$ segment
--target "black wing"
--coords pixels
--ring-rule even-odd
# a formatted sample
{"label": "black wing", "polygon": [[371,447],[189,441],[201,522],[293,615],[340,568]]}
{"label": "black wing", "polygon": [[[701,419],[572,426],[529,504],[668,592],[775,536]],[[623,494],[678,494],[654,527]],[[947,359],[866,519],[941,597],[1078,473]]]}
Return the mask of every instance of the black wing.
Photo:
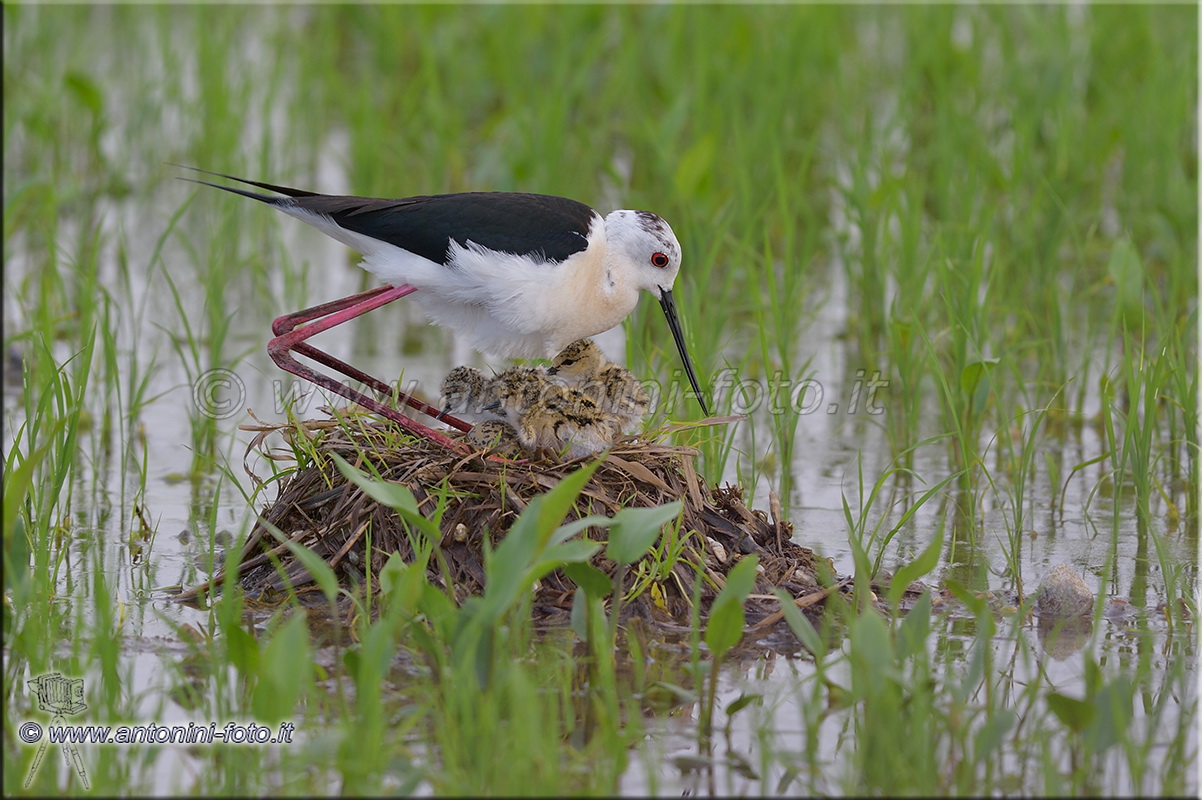
{"label": "black wing", "polygon": [[560,197],[522,193],[482,192],[433,195],[394,199],[325,195],[213,173],[209,173],[286,195],[282,198],[196,181],[281,207],[297,207],[327,216],[347,230],[382,240],[435,262],[445,264],[451,239],[464,246],[469,241],[493,250],[559,262],[587,248],[587,237],[595,212],[586,204]]}
{"label": "black wing", "polygon": [[295,205],[333,218],[341,227],[385,241],[439,263],[445,263],[450,239],[464,246],[469,240],[488,249],[559,262],[587,247],[587,236],[594,213],[589,206],[569,199],[535,194],[507,193],[463,193],[413,197],[398,200],[321,196],[295,198]]}

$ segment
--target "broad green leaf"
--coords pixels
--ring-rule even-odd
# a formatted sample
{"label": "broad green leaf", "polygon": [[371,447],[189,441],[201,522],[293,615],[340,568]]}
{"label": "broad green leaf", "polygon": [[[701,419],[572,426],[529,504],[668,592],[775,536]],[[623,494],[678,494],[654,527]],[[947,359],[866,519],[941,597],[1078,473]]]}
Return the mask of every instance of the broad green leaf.
{"label": "broad green leaf", "polygon": [[565,574],[591,597],[599,599],[607,596],[611,593],[613,585],[611,579],[601,571],[588,562],[578,562],[565,565],[563,569]]}
{"label": "broad green leaf", "polygon": [[1055,692],[1051,692],[1045,697],[1049,708],[1069,729],[1076,733],[1081,732],[1092,723],[1097,714],[1097,710],[1093,703],[1077,699]]}
{"label": "broad green leaf", "polygon": [[742,638],[745,618],[743,606],[741,602],[728,602],[720,604],[715,602],[706,624],[705,640],[715,659],[720,659]]}
{"label": "broad green leaf", "polygon": [[614,523],[614,518],[597,515],[591,515],[571,522],[565,523],[557,528],[549,539],[549,545],[557,545],[570,539],[575,536],[581,531],[590,527],[608,527]]}
{"label": "broad green leaf", "polygon": [[977,763],[981,763],[989,759],[993,753],[1002,743],[1004,738],[1014,725],[1017,719],[1017,713],[1008,707],[990,711],[984,724],[977,732],[975,737],[973,754]]}
{"label": "broad green leaf", "polygon": [[431,590],[439,594],[444,594],[441,590],[430,585],[426,574],[428,554],[418,554],[413,563],[406,563],[399,554],[394,552],[389,557],[378,577],[381,592],[391,609],[407,617],[420,613],[429,613],[422,608],[426,590]]}
{"label": "broad green leaf", "polygon": [[932,537],[931,542],[915,560],[903,566],[897,570],[887,592],[887,599],[890,607],[896,610],[900,600],[909,585],[931,571],[937,566],[942,551],[943,537],[938,535]]}
{"label": "broad green leaf", "polygon": [[422,590],[418,604],[418,609],[433,626],[444,633],[447,621],[455,622],[460,609],[453,599],[441,588],[432,584],[427,580],[423,580],[420,585]]}
{"label": "broad green leaf", "polygon": [[727,576],[725,585],[713,602],[710,614],[706,624],[705,641],[716,659],[721,659],[742,637],[745,623],[744,602],[754,586],[758,557],[751,555],[740,560]]}
{"label": "broad green leaf", "polygon": [[898,628],[898,655],[904,659],[924,650],[927,645],[927,639],[930,631],[931,597],[927,592],[919,597],[914,606],[906,615]]}
{"label": "broad green leaf", "polygon": [[774,589],[773,593],[780,603],[785,622],[804,647],[808,650],[819,660],[825,657],[827,649],[818,632],[795,604],[792,597],[780,589]]}
{"label": "broad green leaf", "polygon": [[401,582],[406,579],[409,566],[395,551],[389,556],[384,565],[380,570],[377,578],[380,591],[386,595],[393,593]]}
{"label": "broad green leaf", "polygon": [[752,704],[759,705],[763,705],[763,695],[759,694],[751,694],[743,693],[726,707],[726,713],[729,717],[734,715],[744,708]]}
{"label": "broad green leaf", "polygon": [[68,92],[91,112],[94,116],[98,117],[102,114],[104,105],[103,94],[98,84],[91,77],[77,71],[71,71],[64,76],[63,83]]}
{"label": "broad green leaf", "polygon": [[1132,242],[1125,236],[1116,242],[1107,264],[1107,272],[1115,287],[1115,311],[1128,324],[1138,323],[1144,307],[1144,298],[1145,270],[1141,257]]}
{"label": "broad green leaf", "polygon": [[727,575],[724,587],[714,602],[720,602],[724,597],[736,601],[741,604],[751,592],[754,587],[758,564],[758,556],[753,554],[743,557]]}
{"label": "broad green leaf", "polygon": [[564,524],[562,520],[601,461],[595,461],[568,475],[549,491],[531,500],[494,551],[485,552],[486,585],[484,595],[483,620],[489,624],[501,618],[530,588],[533,582],[552,570],[566,563],[584,561],[592,556],[599,544],[588,540],[568,540],[586,527],[608,525],[612,520],[599,516],[592,516]]}
{"label": "broad green leaf", "polygon": [[968,400],[970,411],[979,411],[984,407],[984,403],[989,387],[988,379],[994,367],[998,365],[999,359],[991,358],[972,362],[964,367],[960,375],[960,384],[962,396]]}
{"label": "broad green leaf", "polygon": [[1094,658],[1086,656],[1084,664],[1084,672],[1085,694],[1087,698],[1095,696],[1102,688],[1104,684],[1104,677],[1100,668]]}
{"label": "broad green leaf", "polygon": [[586,540],[570,541],[536,550],[537,542],[532,540],[537,531],[531,527],[521,531],[511,530],[496,550],[486,556],[486,583],[484,597],[493,611],[492,618],[497,618],[510,608],[533,583],[547,573],[568,563],[586,561],[597,551],[601,544]]}
{"label": "broad green leaf", "polygon": [[869,611],[861,614],[851,620],[848,629],[848,635],[851,645],[851,659],[853,664],[859,664],[864,671],[859,673],[859,678],[876,684],[884,676],[893,672],[894,660],[894,650],[889,630],[881,616],[877,613]]}
{"label": "broad green leaf", "polygon": [[332,453],[333,460],[344,476],[374,500],[395,510],[404,520],[427,536],[430,542],[435,543],[441,541],[441,534],[436,524],[420,513],[415,497],[406,486],[376,479],[369,477],[347,462],[336,453]]}
{"label": "broad green leaf", "polygon": [[1119,676],[1112,682],[1101,689],[1094,699],[1093,705],[1097,712],[1092,724],[1086,732],[1086,740],[1093,753],[1101,753],[1124,740],[1131,721],[1134,689],[1129,679],[1124,676]]}
{"label": "broad green leaf", "polygon": [[676,501],[665,505],[649,508],[624,508],[614,516],[607,549],[607,557],[619,564],[630,565],[642,558],[658,539],[663,525],[679,516],[683,507],[682,501]]}
{"label": "broad green leaf", "polygon": [[387,671],[396,651],[396,637],[389,625],[378,622],[367,627],[356,651],[358,655],[356,670],[353,674],[361,692],[367,686],[378,687],[380,681]]}
{"label": "broad green leaf", "polygon": [[582,588],[578,588],[573,594],[573,599],[570,614],[570,628],[582,642],[589,642],[588,617],[588,604],[590,600],[587,592]]}
{"label": "broad green leaf", "polygon": [[[538,552],[544,548],[561,525],[568,511],[600,462],[592,462],[561,480],[554,488],[530,501],[496,549],[485,554],[486,583],[485,594],[499,615],[517,599],[533,579],[528,575],[538,556]],[[588,527],[579,521],[568,525]]]}
{"label": "broad green leaf", "polygon": [[259,667],[260,649],[258,641],[250,632],[237,625],[229,627],[224,638],[227,655],[231,663],[245,676],[251,676],[257,674]]}
{"label": "broad green leaf", "polygon": [[263,649],[260,662],[259,679],[255,688],[252,706],[255,718],[265,722],[273,722],[294,716],[297,703],[306,684],[311,676],[306,665],[310,663],[308,632],[305,615],[298,612],[280,626]]}
{"label": "broad green leaf", "polygon": [[[570,619],[573,632],[584,642],[589,642],[594,635],[603,635],[609,628],[603,601],[600,597],[591,597],[585,590],[578,588],[574,593]],[[612,641],[608,647],[612,648]]]}
{"label": "broad green leaf", "polygon": [[537,561],[533,564],[527,572],[528,583],[532,583],[542,578],[547,574],[568,564],[588,562],[601,546],[599,543],[586,540],[574,540],[547,548]]}
{"label": "broad green leaf", "polygon": [[[567,513],[584,487],[603,461],[603,458],[589,463],[565,477],[552,489],[538,498],[538,507],[525,523],[536,525],[543,541],[562,524]],[[514,527],[519,526],[532,510],[533,501],[520,516]]]}

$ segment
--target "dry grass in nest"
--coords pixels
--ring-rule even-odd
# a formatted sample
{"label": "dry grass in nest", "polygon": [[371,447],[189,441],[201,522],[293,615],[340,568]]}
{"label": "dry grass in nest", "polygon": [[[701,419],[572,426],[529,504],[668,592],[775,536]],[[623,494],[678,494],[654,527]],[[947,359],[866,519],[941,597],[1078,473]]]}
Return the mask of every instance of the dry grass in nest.
{"label": "dry grass in nest", "polygon": [[[319,555],[334,571],[343,587],[359,588],[375,577],[394,551],[409,562],[414,554],[404,521],[393,509],[377,502],[341,474],[330,455],[335,453],[364,471],[369,461],[382,478],[409,487],[422,513],[430,516],[444,493],[447,505],[441,520],[441,551],[458,601],[482,592],[485,580],[483,536],[497,543],[532,498],[547,491],[585,461],[513,463],[454,453],[432,443],[404,436],[393,426],[365,416],[347,416],[337,420],[310,421],[294,426],[243,426],[259,434],[247,449],[277,461],[296,458],[292,452],[267,451],[266,437],[277,430],[287,438],[305,435],[312,463],[284,477],[276,501],[264,509],[241,555],[238,579],[250,597],[268,601],[285,597],[289,585],[301,596],[321,596],[308,571],[270,531],[266,523]],[[683,500],[682,536],[690,532],[680,556],[656,591],[643,591],[628,604],[629,612],[668,625],[688,624],[698,575],[703,619],[730,569],[746,554],[757,553],[761,569],[746,607],[748,618],[766,625],[780,618],[779,604],[770,592],[780,588],[796,599],[798,607],[815,609],[829,592],[818,585],[819,560],[811,550],[791,542],[792,525],[782,519],[775,494],[771,499],[772,516],[746,507],[740,487],[711,487],[695,472],[696,449],[628,437],[615,445],[583,490],[564,522],[594,514],[610,516],[627,507],[650,507]],[[536,623],[566,620],[576,585],[557,570],[539,582],[533,604]],[[617,566],[599,548],[592,565],[611,576]],[[443,586],[444,575],[432,559],[428,579]],[[606,529],[588,528],[581,535],[604,542]],[[223,579],[222,574],[186,593],[192,596]],[[717,418],[700,424],[719,424],[731,418]],[[640,572],[636,563],[628,572],[628,578]]]}

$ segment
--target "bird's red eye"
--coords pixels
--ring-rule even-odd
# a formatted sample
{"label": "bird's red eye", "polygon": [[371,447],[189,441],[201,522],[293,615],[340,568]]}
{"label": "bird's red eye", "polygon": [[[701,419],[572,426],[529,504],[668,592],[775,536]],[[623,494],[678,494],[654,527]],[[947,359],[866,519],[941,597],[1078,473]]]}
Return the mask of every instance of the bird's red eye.
{"label": "bird's red eye", "polygon": [[668,266],[670,260],[668,256],[661,252],[656,252],[651,257],[651,264],[659,269]]}

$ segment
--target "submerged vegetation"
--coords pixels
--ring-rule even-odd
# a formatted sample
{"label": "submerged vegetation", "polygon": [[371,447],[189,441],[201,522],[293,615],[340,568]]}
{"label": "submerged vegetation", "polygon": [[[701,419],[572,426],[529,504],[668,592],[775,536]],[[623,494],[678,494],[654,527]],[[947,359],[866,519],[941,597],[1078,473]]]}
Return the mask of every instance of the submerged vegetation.
{"label": "submerged vegetation", "polygon": [[[487,6],[73,7],[4,5],[4,557],[5,793],[62,794],[439,793],[1196,794],[1198,549],[1197,8],[1187,7]],[[318,190],[380,196],[474,190],[536,191],[582,199],[598,208],[651,208],[671,222],[685,253],[675,297],[713,409],[749,419],[729,426],[680,426],[660,447],[696,450],[697,482],[737,486],[756,519],[790,521],[794,542],[835,563],[818,581],[848,601],[807,606],[764,590],[760,553],[734,554],[721,582],[677,581],[696,535],[669,491],[589,522],[610,531],[606,542],[583,540],[564,514],[608,461],[560,468],[507,519],[510,533],[479,552],[480,593],[465,598],[444,580],[433,510],[482,489],[439,478],[427,502],[294,436],[288,460],[239,463],[252,444],[246,413],[298,434],[325,425],[324,398],[286,381],[262,350],[272,316],[371,286],[348,252],[300,224],[176,182],[176,162]],[[367,591],[354,592],[314,549],[291,541],[275,554],[307,568],[319,598],[264,605],[238,587],[236,565],[261,508],[320,461],[332,492],[352,486],[401,518],[409,559],[382,554]],[[25,721],[50,722],[27,682],[54,673],[85,682],[80,724],[295,724],[291,746],[79,746],[81,769],[22,740]],[[470,359],[402,302],[324,335],[331,350],[431,397],[448,369]],[[696,413],[660,314],[645,301],[624,326],[627,366],[656,383],[654,426],[690,421]],[[1092,614],[1074,620],[1035,616],[1035,586],[1063,562],[1096,593]],[[535,630],[535,585],[557,570],[573,578],[564,628]],[[691,623],[667,632],[621,611],[671,582]],[[220,576],[222,589],[199,607],[172,602],[164,589]],[[778,609],[781,625],[747,625],[753,607]]]}

